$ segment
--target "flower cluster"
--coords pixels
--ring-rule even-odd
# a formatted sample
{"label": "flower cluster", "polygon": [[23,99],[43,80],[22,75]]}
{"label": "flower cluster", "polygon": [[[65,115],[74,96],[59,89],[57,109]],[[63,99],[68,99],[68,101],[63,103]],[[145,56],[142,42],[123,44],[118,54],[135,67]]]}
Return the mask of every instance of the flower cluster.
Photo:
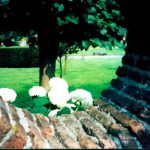
{"label": "flower cluster", "polygon": [[31,109],[30,107],[30,111],[34,113],[39,113],[39,111],[46,115],[53,116],[57,116],[63,114],[68,114],[73,112],[76,111],[84,110],[84,106],[93,104],[93,101],[91,93],[87,91],[82,89],[78,89],[69,93],[68,89],[68,85],[66,81],[64,79],[57,77],[52,77],[49,82],[50,90],[47,92],[43,87],[37,86],[32,87],[29,91],[29,95],[31,96],[33,101],[33,105]]}
{"label": "flower cluster", "polygon": [[85,106],[89,105],[93,105],[93,99],[91,93],[83,89],[77,89],[74,91],[70,92],[70,99],[71,99],[73,103],[78,103],[76,102],[80,103]]}
{"label": "flower cluster", "polygon": [[6,88],[0,88],[0,97],[2,97],[3,101],[11,101],[11,102],[15,101],[15,100],[17,96],[16,92],[12,89]]}
{"label": "flower cluster", "polygon": [[51,78],[49,82],[50,90],[59,90],[68,89],[68,83],[63,79],[58,77],[54,77],[52,78]]}
{"label": "flower cluster", "polygon": [[52,78],[51,78],[49,82],[50,90],[48,93],[48,96],[52,104],[56,105],[60,108],[64,107],[67,103],[67,102],[70,98],[70,95],[68,90],[68,86],[67,82],[63,79],[58,77],[54,77]]}
{"label": "flower cluster", "polygon": [[29,95],[32,97],[36,96],[34,97],[38,96],[36,97],[41,97],[46,96],[47,91],[42,87],[40,86],[33,86],[29,91]]}

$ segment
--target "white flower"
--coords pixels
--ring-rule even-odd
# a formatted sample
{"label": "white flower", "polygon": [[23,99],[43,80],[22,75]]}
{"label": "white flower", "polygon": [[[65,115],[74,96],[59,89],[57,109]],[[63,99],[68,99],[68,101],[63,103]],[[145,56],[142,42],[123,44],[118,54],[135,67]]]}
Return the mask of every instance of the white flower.
{"label": "white flower", "polygon": [[66,105],[68,100],[70,99],[70,95],[68,90],[67,89],[57,90],[59,89],[55,90],[51,90],[48,92],[48,96],[50,100],[51,103],[55,105],[56,105],[61,108],[65,106]]}
{"label": "white flower", "polygon": [[4,101],[11,101],[11,102],[15,101],[15,100],[17,96],[16,92],[12,89],[6,88],[0,88],[0,95]]}
{"label": "white flower", "polygon": [[65,106],[70,108],[71,110],[71,107],[77,107],[73,104],[67,103]]}
{"label": "white flower", "polygon": [[40,86],[34,86],[29,90],[29,94],[31,97],[36,96],[41,97],[46,96],[47,91],[42,87]]}
{"label": "white flower", "polygon": [[79,101],[84,105],[92,105],[93,103],[93,99],[91,93],[83,89],[78,89],[76,90],[75,90],[71,92],[70,93],[71,100],[74,102]]}
{"label": "white flower", "polygon": [[56,116],[58,111],[60,110],[58,109],[57,109],[50,111],[51,112],[47,115],[50,116]]}
{"label": "white flower", "polygon": [[68,89],[68,83],[63,79],[58,77],[54,77],[52,78],[51,78],[49,82],[50,90],[59,90]]}

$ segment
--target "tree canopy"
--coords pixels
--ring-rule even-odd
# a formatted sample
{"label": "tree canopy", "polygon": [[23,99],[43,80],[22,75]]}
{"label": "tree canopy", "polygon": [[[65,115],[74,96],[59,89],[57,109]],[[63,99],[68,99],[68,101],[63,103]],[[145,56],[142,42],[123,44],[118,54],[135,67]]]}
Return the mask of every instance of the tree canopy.
{"label": "tree canopy", "polygon": [[96,46],[105,47],[111,50],[111,46],[114,45],[124,46],[122,41],[126,34],[126,29],[122,27],[123,16],[121,15],[119,5],[116,0],[36,0],[38,1],[30,0],[0,0],[0,20],[1,24],[0,26],[1,30],[20,30],[20,32],[28,32],[29,28],[37,31],[40,30],[44,30],[48,28],[49,32],[51,33],[53,38],[57,38],[56,41],[68,43],[69,46],[75,45],[82,49],[88,49],[89,45]]}

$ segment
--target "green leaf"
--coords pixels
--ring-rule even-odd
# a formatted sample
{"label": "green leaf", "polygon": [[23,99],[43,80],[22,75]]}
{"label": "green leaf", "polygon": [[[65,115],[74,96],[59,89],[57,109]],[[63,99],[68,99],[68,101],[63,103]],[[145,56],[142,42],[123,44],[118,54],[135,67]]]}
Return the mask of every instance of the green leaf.
{"label": "green leaf", "polygon": [[54,7],[57,8],[58,11],[60,12],[64,10],[64,5],[62,4],[60,4],[56,2],[55,4],[54,2]]}
{"label": "green leaf", "polygon": [[65,17],[66,19],[66,21],[68,21],[72,23],[77,24],[79,23],[79,18],[72,15],[67,16]]}
{"label": "green leaf", "polygon": [[103,41],[103,44],[106,49],[111,50],[112,48],[112,44],[108,41]]}
{"label": "green leaf", "polygon": [[112,15],[117,16],[119,16],[120,15],[120,11],[118,10],[113,9],[112,11]]}
{"label": "green leaf", "polygon": [[103,45],[100,39],[98,38],[91,38],[90,41],[91,41],[93,46],[97,46],[102,47]]}
{"label": "green leaf", "polygon": [[61,26],[65,24],[65,22],[59,17],[57,17],[57,21],[59,26]]}
{"label": "green leaf", "polygon": [[48,109],[46,107],[42,106],[38,107],[35,107],[30,110],[32,114],[33,113],[36,114],[34,113],[39,113],[44,115],[47,116],[48,114]]}
{"label": "green leaf", "polygon": [[108,20],[109,19],[113,17],[106,11],[102,11],[102,12],[105,16]]}
{"label": "green leaf", "polygon": [[97,9],[98,7],[101,11],[103,7],[101,5],[97,4],[96,3]]}
{"label": "green leaf", "polygon": [[89,48],[90,44],[90,42],[86,40],[83,40],[82,43],[82,47],[87,50]]}
{"label": "green leaf", "polygon": [[111,29],[112,30],[114,31],[117,27],[117,24],[114,22],[112,22],[109,24],[108,25]]}
{"label": "green leaf", "polygon": [[71,112],[70,108],[66,107],[64,107],[59,111],[57,112],[57,116],[59,116],[63,114],[70,114]]}
{"label": "green leaf", "polygon": [[102,26],[104,24],[104,20],[102,19],[97,18],[96,21],[98,26]]}
{"label": "green leaf", "polygon": [[87,15],[87,18],[86,16],[85,21],[89,23],[90,24],[94,24],[96,20],[96,18],[92,15]]}
{"label": "green leaf", "polygon": [[124,42],[118,42],[116,39],[114,42],[114,46],[116,46],[122,49],[125,49],[125,44],[122,43]]}
{"label": "green leaf", "polygon": [[46,97],[36,97],[38,98],[34,98],[33,101],[34,106],[40,106],[50,103],[49,99]]}
{"label": "green leaf", "polygon": [[92,5],[92,0],[87,0],[88,4],[91,5]]}
{"label": "green leaf", "polygon": [[106,35],[107,31],[108,30],[104,28],[100,30],[100,32],[102,35]]}
{"label": "green leaf", "polygon": [[78,105],[80,106],[77,106],[77,111],[84,111],[85,109],[86,108],[82,105]]}
{"label": "green leaf", "polygon": [[88,10],[89,13],[96,13],[97,11],[95,7],[90,7]]}
{"label": "green leaf", "polygon": [[121,35],[126,36],[127,30],[126,28],[118,27],[119,33]]}

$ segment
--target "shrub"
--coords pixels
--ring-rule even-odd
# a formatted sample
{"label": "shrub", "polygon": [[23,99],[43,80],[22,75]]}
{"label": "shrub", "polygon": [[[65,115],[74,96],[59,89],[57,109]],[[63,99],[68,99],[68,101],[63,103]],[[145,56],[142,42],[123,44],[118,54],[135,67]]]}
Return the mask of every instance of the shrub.
{"label": "shrub", "polygon": [[21,47],[15,46],[17,47],[1,47],[0,50],[0,67],[38,67],[39,65],[39,53],[37,48],[35,47]]}

